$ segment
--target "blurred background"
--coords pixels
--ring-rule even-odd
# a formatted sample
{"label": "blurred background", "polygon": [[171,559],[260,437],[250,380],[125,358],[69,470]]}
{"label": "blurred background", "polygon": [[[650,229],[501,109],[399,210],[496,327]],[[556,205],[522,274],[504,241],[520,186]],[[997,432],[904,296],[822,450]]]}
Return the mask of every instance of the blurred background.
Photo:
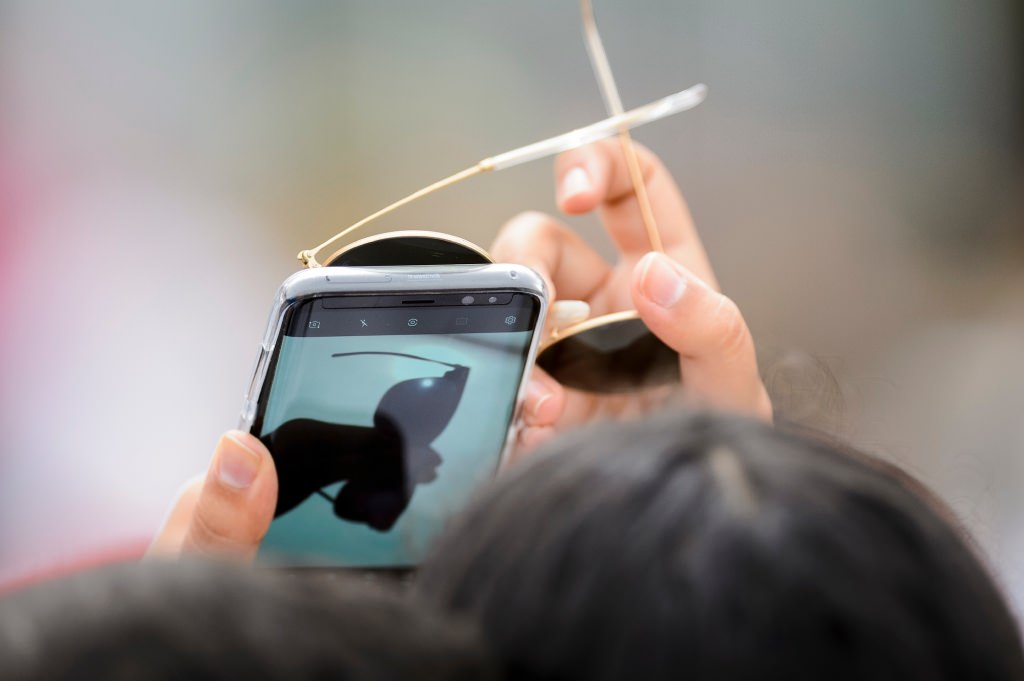
{"label": "blurred background", "polygon": [[[576,0],[271,2],[39,2],[0,0],[0,584],[98,552],[135,551],[149,540],[182,482],[203,471],[219,433],[234,425],[275,288],[298,265],[293,254],[406,193],[487,156],[600,119],[604,109],[583,49]],[[598,0],[598,18],[627,108],[705,81],[710,99],[695,111],[640,129],[635,137],[660,153],[686,193],[721,282],[744,311],[759,344],[763,371],[778,405],[789,417],[832,432],[908,467],[941,493],[974,530],[1020,609],[1024,602],[1024,10],[1019,0],[838,0],[827,3],[793,0]],[[487,245],[502,222],[523,209],[555,210],[550,164],[542,162],[472,181],[387,218],[376,227],[445,229]],[[593,219],[569,221],[608,254],[608,243]]]}

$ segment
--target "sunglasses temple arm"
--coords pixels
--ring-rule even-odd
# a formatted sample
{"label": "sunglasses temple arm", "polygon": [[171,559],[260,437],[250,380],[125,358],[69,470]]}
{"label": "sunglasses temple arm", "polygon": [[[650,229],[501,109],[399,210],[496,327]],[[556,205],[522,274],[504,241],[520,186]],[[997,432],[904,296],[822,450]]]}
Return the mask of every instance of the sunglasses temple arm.
{"label": "sunglasses temple arm", "polygon": [[339,232],[326,241],[312,249],[302,251],[298,254],[298,258],[306,267],[317,267],[321,266],[316,257],[318,253],[354,231],[375,220],[416,200],[464,180],[493,169],[478,164],[447,177],[417,191],[387,206]]}
{"label": "sunglasses temple arm", "polygon": [[706,99],[707,87],[703,84],[699,84],[687,89],[631,110],[619,115],[613,116],[584,127],[482,160],[478,165],[487,170],[501,170],[550,156],[588,144],[618,134],[623,127],[630,129],[695,107]]}
{"label": "sunglasses temple arm", "polygon": [[402,357],[446,366],[453,369],[466,368],[461,365],[454,364],[410,354],[384,351],[363,351],[361,352],[335,353],[330,356],[335,357],[342,357],[368,355],[381,355]]}
{"label": "sunglasses temple arm", "polygon": [[605,119],[594,124],[484,159],[475,165],[434,183],[399,200],[346,228],[315,248],[301,251],[297,257],[306,267],[318,267],[323,265],[315,258],[321,251],[363,226],[412,202],[474,176],[493,171],[501,170],[550,156],[609,137],[631,128],[691,109],[703,102],[707,93],[707,87],[701,83],[690,88],[616,116]]}
{"label": "sunglasses temple arm", "polygon": [[581,12],[583,20],[584,34],[588,55],[609,115],[618,115],[625,112],[615,83],[607,56],[597,28],[593,10],[591,0],[581,0]]}
{"label": "sunglasses temple arm", "polygon": [[[597,29],[591,0],[581,0],[581,9],[586,47],[609,115],[616,116],[623,114],[624,110],[603,44]],[[619,138],[627,163],[628,170],[652,250],[663,253],[663,246],[636,151],[627,126],[621,126],[619,133]]]}

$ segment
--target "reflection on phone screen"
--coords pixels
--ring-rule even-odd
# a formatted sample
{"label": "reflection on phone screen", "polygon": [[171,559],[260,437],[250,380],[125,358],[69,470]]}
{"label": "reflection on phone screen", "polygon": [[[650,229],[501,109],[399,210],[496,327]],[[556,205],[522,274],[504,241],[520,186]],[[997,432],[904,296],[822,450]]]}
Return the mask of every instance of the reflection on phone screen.
{"label": "reflection on phone screen", "polygon": [[261,548],[261,559],[274,563],[315,566],[390,567],[416,565],[446,519],[466,503],[477,486],[494,474],[504,446],[532,334],[532,310],[441,308],[369,311],[328,309],[312,302],[289,318],[285,334],[279,340],[267,397],[253,430],[271,450],[279,478],[279,495],[275,518]]}

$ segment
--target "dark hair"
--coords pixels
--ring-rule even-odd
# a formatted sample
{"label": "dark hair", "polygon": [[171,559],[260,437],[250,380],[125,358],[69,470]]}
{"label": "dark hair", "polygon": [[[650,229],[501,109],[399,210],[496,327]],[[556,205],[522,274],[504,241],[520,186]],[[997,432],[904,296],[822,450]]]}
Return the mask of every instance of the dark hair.
{"label": "dark hair", "polygon": [[248,679],[339,679],[360,681],[411,679],[462,680],[494,678],[478,638],[468,626],[455,623],[394,592],[356,581],[303,578],[204,564],[149,564],[110,567],[32,588],[0,600],[0,675],[5,679]]}
{"label": "dark hair", "polygon": [[733,416],[676,413],[647,422],[596,427],[561,440],[486,491],[444,534],[418,575],[417,591],[446,609],[476,617],[492,649],[505,660],[511,677],[536,679],[637,679],[794,680],[804,679],[995,680],[1024,678],[1024,657],[1015,621],[982,564],[936,509],[882,465],[819,442]]}

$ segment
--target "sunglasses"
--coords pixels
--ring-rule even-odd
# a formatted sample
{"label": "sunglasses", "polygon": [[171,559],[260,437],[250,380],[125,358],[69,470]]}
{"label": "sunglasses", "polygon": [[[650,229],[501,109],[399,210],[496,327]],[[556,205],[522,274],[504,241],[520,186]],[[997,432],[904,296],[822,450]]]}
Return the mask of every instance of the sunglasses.
{"label": "sunglasses", "polygon": [[[285,514],[315,494],[329,502],[338,518],[363,524],[383,533],[391,528],[408,506],[417,485],[433,481],[442,458],[431,446],[449,424],[461,401],[470,372],[469,367],[405,353],[378,351],[332,353],[331,358],[362,356],[392,356],[449,367],[442,375],[403,380],[387,390],[375,409],[372,427],[333,423],[304,418],[287,421],[260,439],[274,451],[278,475],[290,483],[280,488],[275,517]],[[344,481],[344,487],[333,497],[323,488]]]}
{"label": "sunglasses", "polygon": [[[586,48],[610,117],[591,125],[484,159],[476,164],[413,193],[346,228],[318,246],[300,252],[298,257],[305,267],[340,266],[380,266],[489,264],[493,262],[486,250],[466,240],[438,232],[411,230],[379,234],[338,247],[342,240],[369,223],[412,202],[477,175],[497,171],[555,155],[617,134],[652,251],[664,251],[629,130],[695,107],[706,98],[707,88],[703,83],[629,111],[624,110],[596,24],[590,0],[580,0]],[[536,364],[566,387],[593,393],[625,393],[680,381],[678,355],[650,332],[635,310],[598,316],[554,331],[541,345]],[[320,261],[320,253],[330,252]]]}

